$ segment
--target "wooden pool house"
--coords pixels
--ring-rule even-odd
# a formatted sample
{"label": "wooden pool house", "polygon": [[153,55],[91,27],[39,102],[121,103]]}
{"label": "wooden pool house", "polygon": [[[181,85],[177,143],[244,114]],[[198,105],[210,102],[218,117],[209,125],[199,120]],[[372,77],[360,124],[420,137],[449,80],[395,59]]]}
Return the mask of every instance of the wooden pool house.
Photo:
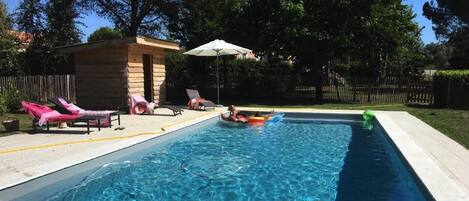
{"label": "wooden pool house", "polygon": [[103,41],[59,47],[56,49],[60,53],[73,55],[76,83],[76,100],[79,105],[88,109],[115,109],[118,107],[123,109],[128,107],[127,100],[129,94],[140,94],[148,100],[157,103],[165,102],[165,52],[169,50],[179,50],[179,44],[172,42],[150,38],[142,37],[131,37],[126,39]]}

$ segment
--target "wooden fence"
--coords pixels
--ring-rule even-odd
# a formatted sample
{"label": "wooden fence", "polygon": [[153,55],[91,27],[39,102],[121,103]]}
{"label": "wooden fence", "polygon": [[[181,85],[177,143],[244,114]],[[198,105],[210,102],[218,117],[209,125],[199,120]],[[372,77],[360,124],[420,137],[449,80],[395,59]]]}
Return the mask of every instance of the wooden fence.
{"label": "wooden fence", "polygon": [[14,89],[18,90],[22,93],[27,96],[27,98],[39,101],[47,101],[48,98],[53,97],[59,97],[57,96],[65,97],[70,100],[75,100],[75,75],[36,75],[34,76],[27,76],[5,77],[0,77],[0,92],[4,92],[8,90]]}
{"label": "wooden fence", "polygon": [[407,100],[407,104],[416,104],[433,105],[434,101],[433,87],[433,83],[431,82],[410,82],[408,92]]}

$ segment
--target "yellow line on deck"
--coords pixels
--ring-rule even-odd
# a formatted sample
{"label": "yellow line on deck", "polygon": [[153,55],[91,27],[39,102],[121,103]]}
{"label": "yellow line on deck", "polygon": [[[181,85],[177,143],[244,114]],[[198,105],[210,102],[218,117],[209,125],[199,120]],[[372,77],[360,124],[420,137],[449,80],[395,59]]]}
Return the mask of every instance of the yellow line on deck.
{"label": "yellow line on deck", "polygon": [[[193,121],[193,119],[189,119],[184,121],[172,123],[166,125],[160,128],[161,129],[160,131],[146,132],[137,133],[129,135],[121,136],[117,136],[98,138],[94,138],[74,141],[70,141],[40,145],[29,146],[12,148],[10,149],[0,150],[0,155],[5,154],[23,151],[34,150],[43,149],[52,147],[68,145],[85,143],[94,142],[98,142],[115,140],[131,138],[140,136],[149,135],[156,135],[164,133],[166,130],[166,128],[179,124],[182,124],[191,121]],[[200,118],[213,114],[214,112],[198,117]]]}
{"label": "yellow line on deck", "polygon": [[158,131],[154,132],[145,132],[133,134],[132,135],[120,136],[106,137],[102,138],[88,139],[73,141],[64,142],[56,143],[41,145],[29,146],[23,147],[19,147],[11,149],[2,150],[1,149],[0,154],[4,154],[17,152],[21,151],[34,150],[47,148],[59,146],[76,144],[92,142],[108,141],[122,139],[130,138],[139,136],[148,135],[154,135],[163,133],[163,131]]}

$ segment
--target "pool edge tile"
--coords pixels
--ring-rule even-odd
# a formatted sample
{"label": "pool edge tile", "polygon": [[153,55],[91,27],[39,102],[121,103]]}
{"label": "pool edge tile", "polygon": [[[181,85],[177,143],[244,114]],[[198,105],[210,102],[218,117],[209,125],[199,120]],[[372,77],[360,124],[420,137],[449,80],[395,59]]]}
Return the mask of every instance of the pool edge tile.
{"label": "pool edge tile", "polygon": [[449,201],[469,200],[469,196],[464,192],[456,182],[456,181],[444,172],[433,158],[425,153],[420,146],[418,146],[408,134],[384,112],[377,112],[376,117],[379,122],[399,151],[425,186],[436,200]]}

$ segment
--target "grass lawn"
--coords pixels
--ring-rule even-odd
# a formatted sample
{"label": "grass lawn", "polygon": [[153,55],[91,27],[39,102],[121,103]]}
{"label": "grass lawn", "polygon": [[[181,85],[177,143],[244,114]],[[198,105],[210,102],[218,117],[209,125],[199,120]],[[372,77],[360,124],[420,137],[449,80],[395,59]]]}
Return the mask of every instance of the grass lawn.
{"label": "grass lawn", "polygon": [[[20,122],[20,131],[25,132],[31,131],[32,129],[32,120],[28,114],[5,114],[0,116],[0,121],[2,121],[10,116],[15,116]],[[3,125],[0,125],[0,137],[10,135],[15,133],[9,133],[5,132]]]}
{"label": "grass lawn", "polygon": [[321,104],[306,105],[308,104],[290,106],[282,104],[278,105],[248,104],[237,104],[240,106],[263,107],[273,107],[296,108],[306,108],[329,109],[357,109],[361,110],[366,109],[392,111],[406,111],[415,116],[446,135],[459,143],[469,149],[469,110],[436,109],[434,108],[424,107],[408,106],[401,104],[365,104],[359,103],[355,104],[351,103],[346,104],[342,103],[327,103]]}

